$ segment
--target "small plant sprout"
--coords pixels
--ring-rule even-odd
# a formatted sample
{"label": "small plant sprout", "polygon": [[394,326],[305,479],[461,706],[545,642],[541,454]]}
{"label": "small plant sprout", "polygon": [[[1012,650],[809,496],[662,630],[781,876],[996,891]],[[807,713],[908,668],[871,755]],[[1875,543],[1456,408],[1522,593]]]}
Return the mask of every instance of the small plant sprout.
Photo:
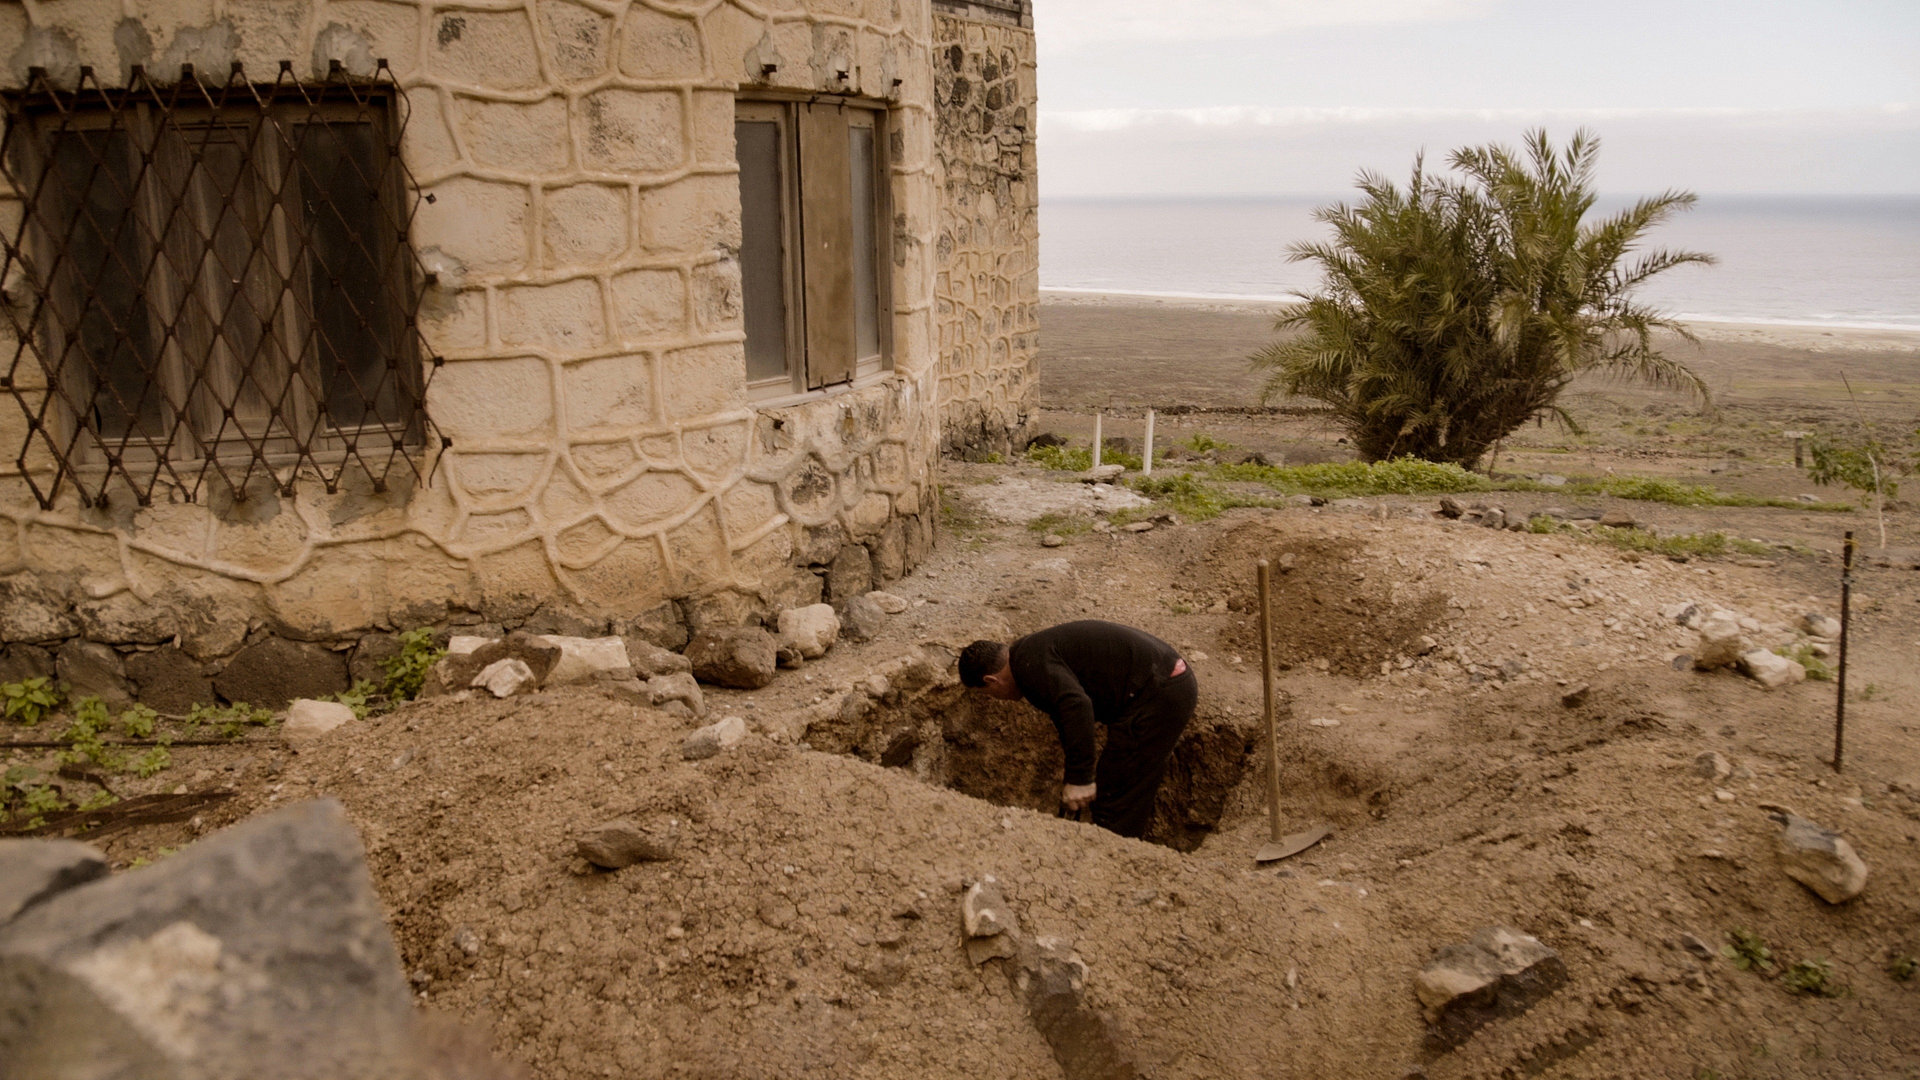
{"label": "small plant sprout", "polygon": [[30,726],[35,726],[60,704],[63,696],[47,677],[39,676],[17,682],[0,684],[0,714],[7,720]]}
{"label": "small plant sprout", "polygon": [[1831,963],[1827,959],[1813,958],[1799,961],[1789,966],[1782,975],[1782,982],[1791,992],[1815,997],[1840,997],[1845,991],[1833,981],[1834,975]]}
{"label": "small plant sprout", "polygon": [[1886,967],[1887,974],[1895,981],[1904,983],[1913,981],[1916,975],[1920,973],[1920,959],[1911,954],[1895,954],[1890,959]]}
{"label": "small plant sprout", "polygon": [[1738,969],[1764,973],[1774,967],[1771,950],[1760,936],[1744,928],[1735,928],[1728,932],[1729,943],[1721,948],[1722,955],[1732,961]]}

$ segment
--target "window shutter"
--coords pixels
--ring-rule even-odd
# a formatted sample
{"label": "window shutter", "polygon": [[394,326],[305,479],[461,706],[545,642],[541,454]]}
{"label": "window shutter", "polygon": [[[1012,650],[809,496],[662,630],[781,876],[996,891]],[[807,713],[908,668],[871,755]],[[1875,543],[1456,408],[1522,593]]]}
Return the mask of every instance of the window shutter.
{"label": "window shutter", "polygon": [[807,385],[810,390],[847,381],[853,377],[856,356],[852,208],[850,197],[850,159],[846,117],[841,106],[808,104],[800,107],[801,204]]}

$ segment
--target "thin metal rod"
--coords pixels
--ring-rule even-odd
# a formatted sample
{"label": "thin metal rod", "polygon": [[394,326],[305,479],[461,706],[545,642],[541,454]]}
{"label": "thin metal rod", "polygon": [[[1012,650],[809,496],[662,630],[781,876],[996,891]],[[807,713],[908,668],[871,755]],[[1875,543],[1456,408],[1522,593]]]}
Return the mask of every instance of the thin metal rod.
{"label": "thin metal rod", "polygon": [[1833,763],[1834,771],[1841,772],[1843,765],[1846,691],[1847,679],[1848,646],[1850,623],[1850,600],[1853,562],[1856,544],[1853,531],[1846,531],[1845,536],[1841,590],[1841,610],[1836,702],[1836,718]]}
{"label": "thin metal rod", "polygon": [[1276,720],[1271,605],[1271,568],[1268,560],[1264,558],[1257,561],[1264,720],[1267,733],[1270,840],[1276,843],[1282,840],[1280,802],[1279,757]]}

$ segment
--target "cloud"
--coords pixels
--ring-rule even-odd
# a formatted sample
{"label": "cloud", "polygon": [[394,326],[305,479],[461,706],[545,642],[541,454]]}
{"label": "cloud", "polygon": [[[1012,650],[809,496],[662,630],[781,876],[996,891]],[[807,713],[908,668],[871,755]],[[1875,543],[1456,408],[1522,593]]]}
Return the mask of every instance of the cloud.
{"label": "cloud", "polygon": [[1091,43],[1223,40],[1268,35],[1297,28],[1453,21],[1481,17],[1496,7],[1496,0],[1045,0],[1035,5],[1036,28],[1042,52],[1065,53]]}

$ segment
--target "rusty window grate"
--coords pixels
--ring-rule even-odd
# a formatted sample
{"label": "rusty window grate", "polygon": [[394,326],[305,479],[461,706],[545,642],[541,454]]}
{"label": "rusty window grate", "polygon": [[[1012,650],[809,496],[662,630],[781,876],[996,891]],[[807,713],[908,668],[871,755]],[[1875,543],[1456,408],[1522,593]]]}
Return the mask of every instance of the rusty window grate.
{"label": "rusty window grate", "polygon": [[159,497],[197,499],[211,477],[239,496],[263,477],[290,495],[295,474],[310,470],[333,492],[349,468],[362,468],[378,492],[400,471],[416,478],[431,426],[423,408],[430,352],[415,322],[423,271],[407,240],[419,197],[400,155],[406,101],[384,61],[371,79],[349,78],[336,65],[325,80],[300,81],[284,61],[273,83],[251,83],[236,63],[223,83],[206,80],[184,66],[179,82],[162,86],[134,67],[126,89],[107,88],[85,67],[74,89],[58,89],[36,68],[23,91],[1,95],[0,169],[18,197],[19,220],[0,237],[1,326],[0,387],[24,415],[26,431],[15,460],[43,509],[70,483],[86,507],[129,495],[142,506]]}

